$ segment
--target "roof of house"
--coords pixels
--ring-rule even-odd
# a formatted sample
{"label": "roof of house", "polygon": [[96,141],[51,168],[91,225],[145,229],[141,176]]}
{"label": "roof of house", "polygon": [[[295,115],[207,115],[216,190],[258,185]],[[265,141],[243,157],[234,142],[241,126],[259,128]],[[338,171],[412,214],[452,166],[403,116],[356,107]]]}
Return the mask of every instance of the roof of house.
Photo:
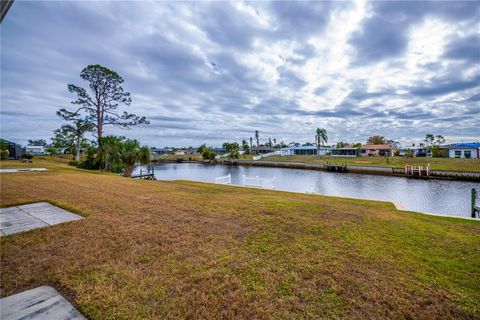
{"label": "roof of house", "polygon": [[313,146],[289,146],[291,147],[284,148],[282,149],[306,150],[319,149],[331,149],[331,147],[325,146],[319,146],[321,147]]}
{"label": "roof of house", "polygon": [[274,150],[273,148],[264,146],[261,146],[257,147],[253,147],[250,149],[255,150],[267,150],[271,151],[269,150]]}
{"label": "roof of house", "polygon": [[425,150],[428,148],[426,147],[410,146],[411,147],[406,146],[408,147],[403,147],[399,149],[402,150]]}
{"label": "roof of house", "polygon": [[154,151],[173,151],[173,149],[171,148],[160,148],[152,147],[154,148],[150,148]]}
{"label": "roof of house", "polygon": [[9,141],[5,139],[1,138],[3,139],[0,139],[0,140],[5,142],[7,144],[11,144],[20,145],[14,142],[10,141]]}
{"label": "roof of house", "polygon": [[473,142],[471,143],[458,143],[445,146],[445,147],[450,148],[480,148],[480,142]]}
{"label": "roof of house", "polygon": [[361,146],[361,149],[376,149],[374,150],[383,149],[392,149],[392,146],[387,144],[366,144]]}

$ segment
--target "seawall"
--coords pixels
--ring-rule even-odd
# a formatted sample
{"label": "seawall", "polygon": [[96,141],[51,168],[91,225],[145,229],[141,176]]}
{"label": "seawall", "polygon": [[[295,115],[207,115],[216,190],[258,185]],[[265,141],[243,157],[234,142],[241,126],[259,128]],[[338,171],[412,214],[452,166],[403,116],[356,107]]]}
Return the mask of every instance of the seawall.
{"label": "seawall", "polygon": [[368,174],[396,176],[402,176],[412,178],[421,178],[440,179],[455,180],[476,181],[480,182],[480,172],[468,171],[442,170],[430,170],[428,178],[426,175],[420,177],[416,176],[409,176],[405,175],[405,169],[386,166],[377,166],[355,165],[348,164],[342,165],[320,164],[314,163],[292,162],[259,161],[239,160],[232,162],[224,162],[224,164],[232,164],[256,166],[301,169],[313,170],[334,171]]}

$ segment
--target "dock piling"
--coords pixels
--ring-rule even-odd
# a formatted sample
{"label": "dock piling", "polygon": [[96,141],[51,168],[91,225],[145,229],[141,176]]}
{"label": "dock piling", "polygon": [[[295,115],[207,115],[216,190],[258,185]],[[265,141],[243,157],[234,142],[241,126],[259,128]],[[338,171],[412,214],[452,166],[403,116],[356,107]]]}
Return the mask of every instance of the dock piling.
{"label": "dock piling", "polygon": [[474,218],[476,217],[476,213],[478,209],[478,207],[476,205],[477,192],[475,188],[472,188],[471,191],[471,217]]}

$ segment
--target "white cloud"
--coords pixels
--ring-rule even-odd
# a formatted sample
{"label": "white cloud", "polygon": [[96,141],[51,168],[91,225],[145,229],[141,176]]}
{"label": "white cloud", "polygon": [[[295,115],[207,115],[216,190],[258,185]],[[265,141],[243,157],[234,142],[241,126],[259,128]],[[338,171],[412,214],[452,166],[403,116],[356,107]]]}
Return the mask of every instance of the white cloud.
{"label": "white cloud", "polygon": [[[475,8],[458,12],[448,7],[430,6],[422,2],[412,8],[401,3],[361,2],[272,2],[76,2],[47,3],[19,2],[14,5],[2,25],[2,57],[1,112],[2,136],[24,143],[29,138],[47,138],[61,124],[55,115],[56,109],[68,106],[73,97],[65,90],[68,83],[83,84],[77,74],[88,64],[99,63],[119,72],[125,79],[125,88],[132,92],[133,104],[129,110],[151,118],[152,125],[121,132],[151,145],[193,145],[203,143],[219,144],[225,140],[248,138],[259,129],[264,139],[311,141],[316,126],[326,127],[331,140],[364,141],[370,134],[380,134],[402,141],[417,140],[430,130],[448,137],[479,140],[480,130],[474,120],[480,113],[472,97],[479,93],[480,63],[472,61],[472,50],[451,50],[459,40],[468,48],[476,48],[469,41],[480,33],[470,27],[475,24]],[[26,130],[19,110],[42,120],[42,125]],[[108,129],[109,134],[119,130]]]}

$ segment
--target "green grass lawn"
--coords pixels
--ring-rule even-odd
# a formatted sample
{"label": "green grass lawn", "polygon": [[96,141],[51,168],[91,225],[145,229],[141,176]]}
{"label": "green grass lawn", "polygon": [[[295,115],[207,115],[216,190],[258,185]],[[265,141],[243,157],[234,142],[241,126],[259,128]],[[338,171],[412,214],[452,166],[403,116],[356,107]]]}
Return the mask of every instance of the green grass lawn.
{"label": "green grass lawn", "polygon": [[480,171],[480,159],[468,159],[446,158],[433,158],[419,157],[415,158],[395,157],[338,157],[324,156],[320,157],[314,156],[273,156],[262,159],[264,161],[304,162],[313,163],[319,163],[346,164],[371,165],[374,166],[388,166],[404,168],[407,165],[420,165],[425,167],[429,163],[432,169],[445,170],[474,171]]}
{"label": "green grass lawn", "polygon": [[349,199],[182,181],[157,181],[137,180],[78,169],[59,162],[34,159],[34,163],[0,162],[0,167],[48,167],[48,172],[1,174],[1,207],[39,201],[48,201],[83,215],[87,219],[0,238],[0,293],[3,297],[45,284],[53,286],[66,297],[89,319],[246,319],[343,319],[347,318],[392,319],[432,319],[436,318],[467,319],[480,318],[480,222],[451,218],[443,218],[396,210],[391,203]]}

